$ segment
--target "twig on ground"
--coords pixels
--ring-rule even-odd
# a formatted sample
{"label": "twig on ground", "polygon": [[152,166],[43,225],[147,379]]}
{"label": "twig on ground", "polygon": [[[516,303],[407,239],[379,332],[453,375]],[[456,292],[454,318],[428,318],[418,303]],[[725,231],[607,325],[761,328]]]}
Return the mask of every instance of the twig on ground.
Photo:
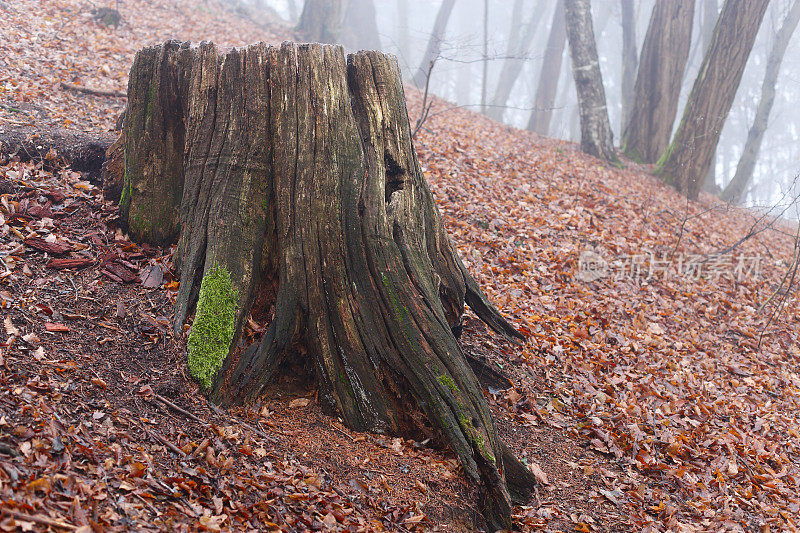
{"label": "twig on ground", "polygon": [[288,523],[282,513],[275,506],[269,505],[268,507],[279,517],[282,522],[286,525],[290,532],[295,533],[296,530]]}
{"label": "twig on ground", "polygon": [[138,499],[147,507],[157,516],[161,514],[156,508],[151,505],[148,501],[138,494],[134,492],[131,492],[132,495]]}
{"label": "twig on ground", "polygon": [[186,457],[186,454],[182,450],[172,443],[157,433],[148,429],[144,424],[138,424],[148,436],[160,442],[176,454],[181,457]]}
{"label": "twig on ground", "polygon": [[344,431],[338,428],[334,425],[331,425],[330,427],[342,435],[346,437],[352,441],[355,438],[353,437]]}
{"label": "twig on ground", "polygon": [[105,96],[119,98],[127,98],[127,94],[121,91],[94,88],[78,85],[62,81],[60,85],[64,89],[96,96]]}
{"label": "twig on ground", "polygon": [[2,453],[6,455],[15,456],[19,455],[20,453],[13,447],[5,443],[0,442],[0,453]]}
{"label": "twig on ground", "polygon": [[222,416],[228,416],[235,419],[238,424],[245,428],[249,430],[268,441],[274,443],[278,441],[275,438],[270,436],[263,431],[234,416],[234,415],[230,413],[226,413],[218,407],[211,402],[209,400],[207,404],[217,415]]}
{"label": "twig on ground", "polygon": [[17,519],[49,526],[73,531],[77,530],[77,527],[71,524],[54,520],[44,516],[38,515],[32,515],[9,509],[4,509],[3,512]]}
{"label": "twig on ground", "polygon": [[156,393],[154,396],[155,398],[174,410],[182,414],[187,417],[200,423],[208,425],[209,423],[203,420],[192,413],[187,411],[180,407],[175,404],[161,395]]}
{"label": "twig on ground", "polygon": [[361,469],[368,472],[394,477],[398,475],[393,473],[392,473],[378,469],[364,468]]}
{"label": "twig on ground", "polygon": [[75,301],[79,300],[78,299],[78,291],[74,282],[72,278],[72,276],[67,276],[67,278],[71,285],[75,294]]}

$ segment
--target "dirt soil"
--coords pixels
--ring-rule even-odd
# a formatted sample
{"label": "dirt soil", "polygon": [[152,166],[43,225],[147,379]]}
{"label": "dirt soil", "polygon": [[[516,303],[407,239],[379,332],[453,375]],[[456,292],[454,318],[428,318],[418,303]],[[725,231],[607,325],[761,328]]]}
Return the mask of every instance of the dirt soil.
{"label": "dirt soil", "polygon": [[[363,530],[428,529],[469,532],[480,526],[475,489],[467,485],[451,453],[399,438],[351,432],[335,417],[320,412],[310,380],[281,378],[257,404],[227,412],[218,410],[205,401],[185,370],[185,338],[173,338],[169,326],[174,288],[169,269],[169,251],[137,246],[113,227],[117,208],[102,200],[99,190],[68,169],[56,175],[19,162],[3,168],[6,198],[21,210],[7,221],[11,230],[33,231],[41,241],[28,236],[11,267],[22,275],[5,275],[2,293],[6,330],[0,378],[0,447],[0,495],[7,506],[4,527],[32,525],[44,517],[60,523],[103,529],[153,528],[259,529],[276,523],[287,530],[322,529]],[[626,521],[620,512],[583,481],[599,486],[615,467],[577,444],[568,430],[546,424],[520,425],[508,411],[509,395],[516,406],[524,394],[513,389],[489,394],[502,434],[520,456],[540,467],[548,483],[541,486],[534,506],[517,509],[520,526],[572,529],[569,518],[613,531]],[[469,353],[492,358],[517,349],[503,344],[496,350],[482,348],[499,342],[474,318],[463,335]],[[529,395],[548,396],[544,382],[529,380]],[[66,259],[89,261],[85,268],[61,268]],[[154,289],[143,286],[154,274],[163,278]]]}

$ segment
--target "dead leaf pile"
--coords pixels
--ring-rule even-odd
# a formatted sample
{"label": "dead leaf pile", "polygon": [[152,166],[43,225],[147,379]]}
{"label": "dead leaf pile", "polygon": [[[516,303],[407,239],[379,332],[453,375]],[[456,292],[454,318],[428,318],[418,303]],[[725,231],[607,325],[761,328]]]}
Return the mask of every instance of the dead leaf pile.
{"label": "dead leaf pile", "polygon": [[[693,205],[635,165],[620,171],[578,152],[574,145],[507,128],[437,100],[438,111],[415,140],[421,163],[461,256],[489,296],[530,338],[523,350],[506,349],[495,361],[533,373],[543,370],[548,396],[525,404],[524,416],[560,427],[571,427],[588,447],[630,468],[602,493],[607,500],[626,503],[638,527],[707,528],[717,524],[784,529],[796,528],[800,502],[800,374],[797,369],[800,352],[797,288],[759,309],[776,291],[790,266],[797,225],[755,212],[728,206],[707,195]],[[703,257],[705,270],[680,275],[642,269],[619,272],[632,256],[647,262]],[[578,276],[581,254],[587,250],[604,258],[617,271],[589,282]],[[742,259],[759,259],[759,268],[741,277],[735,269]],[[420,99],[409,91],[412,117]],[[714,260],[728,269],[712,268]]]}
{"label": "dead leaf pile", "polygon": [[277,17],[269,27],[262,27],[229,9],[219,0],[196,2],[192,0],[128,0],[111,3],[123,15],[119,27],[106,27],[94,19],[91,5],[79,0],[16,0],[0,5],[5,23],[0,28],[0,125],[34,125],[109,132],[124,107],[125,98],[98,97],[67,90],[60,86],[62,82],[96,89],[126,92],[128,73],[136,51],[144,47],[172,39],[193,41],[212,40],[223,48],[261,41],[277,43],[288,37],[289,31]]}

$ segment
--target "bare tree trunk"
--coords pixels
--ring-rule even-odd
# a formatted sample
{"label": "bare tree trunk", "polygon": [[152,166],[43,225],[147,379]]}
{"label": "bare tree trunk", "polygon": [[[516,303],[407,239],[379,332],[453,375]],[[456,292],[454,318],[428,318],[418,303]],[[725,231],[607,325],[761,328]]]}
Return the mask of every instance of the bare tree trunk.
{"label": "bare tree trunk", "polygon": [[[523,69],[526,60],[525,56],[529,51],[534,37],[541,23],[544,9],[542,2],[538,2],[534,8],[533,13],[528,22],[524,27],[524,31],[521,31],[521,22],[512,22],[512,32],[516,32],[516,38],[509,40],[509,44],[500,74],[497,86],[489,108],[486,113],[492,119],[501,121],[504,113],[504,108],[509,98],[514,85]],[[521,13],[512,15],[516,18],[521,19]]]}
{"label": "bare tree trunk", "polygon": [[636,46],[636,28],[634,0],[620,0],[621,6],[622,48],[622,59],[621,57],[622,68],[621,101],[622,105],[622,124],[621,129],[623,129],[628,122],[633,101],[634,89],[638,64],[638,56]]}
{"label": "bare tree trunk", "polygon": [[300,20],[297,27],[297,32],[305,41],[331,44],[342,44],[347,50],[371,49],[375,50],[380,49],[380,40],[377,28],[375,8],[372,0],[306,0]]}
{"label": "bare tree trunk", "polygon": [[[518,51],[521,34],[521,29],[523,25],[523,10],[524,0],[514,0],[511,12],[509,33],[507,37],[506,58],[502,69],[505,70],[506,63],[511,57],[516,55]],[[497,92],[503,82],[503,73],[501,72],[498,83],[491,101],[488,106],[484,104],[484,114],[495,120],[500,120],[503,114],[502,109],[495,109],[494,104],[498,96]],[[485,45],[488,46],[488,37],[484,34]]]}
{"label": "bare tree trunk", "polygon": [[[467,61],[456,65],[457,77],[456,97],[458,105],[470,105],[476,102],[474,95],[479,94],[481,87],[476,82],[477,76],[474,75],[474,62]],[[463,9],[459,11],[458,25],[463,28],[467,28],[474,27],[475,22],[474,17],[474,13],[467,9]],[[478,92],[474,92],[477,87]]]}
{"label": "bare tree trunk", "polygon": [[397,0],[397,23],[399,36],[398,40],[401,56],[402,58],[402,54],[408,54],[410,50],[409,25],[409,17],[408,0]]}
{"label": "bare tree trunk", "polygon": [[298,13],[296,0],[287,0],[288,11],[290,22],[295,23],[298,19]]}
{"label": "bare tree trunk", "polygon": [[[446,231],[413,149],[400,72],[394,59],[374,51],[345,56],[341,47],[285,43],[278,48],[260,44],[219,54],[213,43],[195,48],[170,43],[138,52],[131,73],[128,103],[135,112],[125,118],[124,144],[137,148],[125,158],[125,189],[134,190],[126,217],[140,215],[146,225],[161,218],[161,210],[178,213],[180,239],[173,259],[180,278],[174,326],[179,333],[192,307],[197,309],[188,337],[188,370],[214,402],[229,406],[255,398],[287,357],[314,368],[322,406],[353,428],[391,434],[426,435],[455,452],[469,480],[481,486],[483,512],[491,531],[511,528],[511,503],[529,500],[536,480],[499,439],[485,397],[452,331],[459,329],[465,302],[493,328],[516,339],[523,338],[488,301],[462,263]],[[137,142],[145,136],[157,137],[159,125],[167,128],[159,139],[185,131],[170,153],[157,144]],[[264,337],[248,345],[241,333],[248,317],[265,325]],[[156,203],[149,200],[165,181],[176,189]],[[139,173],[146,162],[164,157],[168,161],[145,176]],[[147,120],[149,115],[174,119]]]}
{"label": "bare tree trunk", "polygon": [[538,83],[534,105],[526,128],[543,136],[548,134],[553,112],[566,41],[566,23],[564,9],[564,0],[558,0],[550,27],[550,31]]}
{"label": "bare tree trunk", "polygon": [[299,36],[306,41],[331,44],[340,42],[342,25],[345,6],[342,0],[306,0],[296,30]]}
{"label": "bare tree trunk", "polygon": [[706,53],[713,37],[714,28],[718,19],[719,11],[717,0],[703,0],[702,5],[702,34],[701,38],[703,54]]}
{"label": "bare tree trunk", "polygon": [[775,41],[769,55],[761,90],[761,96],[753,123],[749,131],[743,153],[739,160],[735,174],[721,195],[722,199],[734,203],[741,203],[754,171],[764,134],[768,126],[770,112],[774,102],[776,85],[782,61],[792,36],[800,20],[800,0],[795,0],[780,29],[775,37]]}
{"label": "bare tree trunk", "polygon": [[472,72],[472,66],[469,62],[459,66],[457,77],[456,100],[459,105],[466,105],[471,104],[475,101],[472,99],[472,87],[474,83],[474,80]]}
{"label": "bare tree trunk", "polygon": [[489,0],[484,0],[483,34],[482,76],[481,99],[481,113],[485,114],[487,110],[488,78],[488,33],[489,5]]}
{"label": "bare tree trunk", "polygon": [[581,148],[585,153],[614,162],[618,161],[613,144],[613,135],[609,122],[604,87],[600,70],[593,27],[589,0],[565,0],[565,9],[567,32],[571,53],[573,74],[577,91],[580,114],[581,136]]}
{"label": "bare tree trunk", "polygon": [[523,9],[525,0],[515,0],[511,12],[509,32],[507,38],[507,44],[506,55],[509,56],[515,55],[518,51],[521,40],[523,24]]}
{"label": "bare tree trunk", "polygon": [[681,86],[691,43],[694,7],[695,0],[656,1],[643,45],[634,92],[633,105],[630,118],[623,131],[622,146],[627,157],[642,162],[655,163],[668,146],[677,110]]}
{"label": "bare tree trunk", "polygon": [[423,88],[430,73],[432,66],[439,57],[441,52],[441,45],[443,41],[447,25],[452,11],[455,4],[455,0],[443,0],[436,17],[431,35],[425,52],[419,67],[412,80],[413,84],[418,88]]}
{"label": "bare tree trunk", "polygon": [[[716,22],[718,15],[718,7],[717,0],[706,0],[702,2],[703,9],[701,13],[702,17],[701,36],[701,44],[704,56],[710,44]],[[717,151],[715,150],[709,170],[704,178],[702,189],[707,192],[718,194],[721,190],[716,183],[716,167]]]}
{"label": "bare tree trunk", "polygon": [[381,44],[376,21],[376,12],[373,0],[347,0],[346,5],[342,30],[341,44],[348,50],[381,50]]}
{"label": "bare tree trunk", "polygon": [[611,5],[605,2],[595,2],[594,14],[597,16],[593,16],[593,28],[595,35],[595,43],[598,37],[601,38],[605,31],[611,18],[612,10]]}
{"label": "bare tree trunk", "polygon": [[697,199],[702,182],[711,164],[721,131],[732,104],[757,33],[767,7],[769,0],[726,0],[713,34],[712,40],[690,94],[678,129],[658,165],[657,174],[691,199]]}
{"label": "bare tree trunk", "polygon": [[[558,138],[567,139],[573,138],[570,134],[570,119],[574,110],[577,118],[577,92],[574,86],[574,78],[572,74],[571,68],[564,68],[560,74],[556,101],[552,119],[549,130],[550,134]],[[581,141],[579,133],[575,138],[577,143]],[[577,119],[575,123],[580,123]]]}

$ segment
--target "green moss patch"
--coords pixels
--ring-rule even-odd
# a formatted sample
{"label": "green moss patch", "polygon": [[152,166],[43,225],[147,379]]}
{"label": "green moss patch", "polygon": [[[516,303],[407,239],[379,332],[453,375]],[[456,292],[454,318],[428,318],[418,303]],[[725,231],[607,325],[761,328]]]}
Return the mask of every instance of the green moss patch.
{"label": "green moss patch", "polygon": [[213,380],[229,352],[234,333],[234,325],[238,296],[232,286],[230,272],[224,267],[216,266],[207,272],[202,279],[196,315],[188,339],[188,365],[190,373],[203,387],[206,391],[210,390]]}
{"label": "green moss patch", "polygon": [[483,437],[464,413],[459,415],[459,422],[463,431],[469,440],[477,447],[481,454],[490,464],[495,465],[496,463],[496,458],[486,445]]}
{"label": "green moss patch", "polygon": [[458,395],[458,389],[454,380],[450,377],[445,375],[437,376],[437,381],[443,386],[449,389],[453,395]]}

